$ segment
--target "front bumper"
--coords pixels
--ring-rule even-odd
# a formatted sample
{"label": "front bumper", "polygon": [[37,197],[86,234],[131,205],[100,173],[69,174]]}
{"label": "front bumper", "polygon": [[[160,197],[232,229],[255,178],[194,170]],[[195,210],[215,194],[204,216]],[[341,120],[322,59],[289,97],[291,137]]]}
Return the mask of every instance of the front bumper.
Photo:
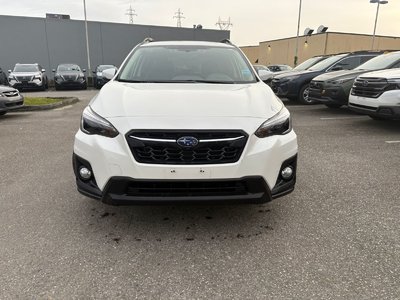
{"label": "front bumper", "polygon": [[290,164],[294,169],[294,176],[289,180],[285,180],[279,176],[274,188],[271,191],[265,180],[260,176],[249,176],[241,178],[227,179],[191,180],[192,179],[180,180],[155,180],[137,179],[119,176],[111,177],[102,192],[98,187],[94,176],[89,180],[84,180],[78,175],[80,167],[85,167],[92,170],[90,163],[73,153],[73,167],[76,178],[77,190],[84,195],[111,205],[153,204],[174,203],[211,203],[215,204],[230,203],[265,203],[290,193],[294,190],[296,179],[297,155],[285,161],[282,165],[281,170]]}
{"label": "front bumper", "polygon": [[[74,169],[76,174],[78,190],[84,194],[107,203],[115,204],[131,202],[136,203],[183,201],[239,202],[254,203],[266,202],[291,192],[294,188],[296,177],[294,172],[293,180],[285,181],[280,177],[281,169],[290,163],[296,172],[297,156],[297,139],[294,131],[282,136],[271,136],[262,140],[251,134],[239,161],[234,163],[203,165],[166,165],[137,163],[134,158],[127,142],[122,134],[112,139],[100,136],[88,135],[79,130],[75,137],[74,154]],[[205,195],[194,192],[188,195],[179,195],[175,194],[170,197],[165,194],[153,197],[140,198],[144,195],[129,195],[126,190],[139,182],[150,184],[158,189],[158,182],[162,185],[167,183],[180,185],[192,183],[203,184],[207,191],[207,185],[216,187],[215,191],[224,190],[223,182],[252,188],[244,189],[240,194],[236,192],[223,194]],[[94,175],[93,181],[85,182],[78,177],[78,168],[83,165],[89,168]],[[122,187],[118,193],[113,192],[116,186]]]}
{"label": "front bumper", "polygon": [[44,82],[42,81],[37,80],[33,81],[28,81],[24,82],[10,81],[10,86],[14,88],[19,90],[26,89],[42,89],[44,85]]}
{"label": "front bumper", "polygon": [[55,81],[56,88],[57,87],[62,88],[82,88],[86,87],[86,80],[82,80],[84,81]]}
{"label": "front bumper", "polygon": [[385,92],[377,98],[371,98],[356,96],[350,94],[349,99],[349,108],[354,111],[360,113],[368,115],[373,116],[379,117],[387,119],[400,119],[400,90],[392,90]]}
{"label": "front bumper", "polygon": [[318,88],[312,87],[309,88],[309,99],[325,104],[334,104],[347,105],[348,101],[348,99],[350,88],[346,93],[345,89],[341,86],[328,86],[322,85],[322,86]]}
{"label": "front bumper", "polygon": [[24,100],[23,96],[18,96],[20,97],[6,98],[0,98],[0,112],[2,112],[16,109],[24,106]]}

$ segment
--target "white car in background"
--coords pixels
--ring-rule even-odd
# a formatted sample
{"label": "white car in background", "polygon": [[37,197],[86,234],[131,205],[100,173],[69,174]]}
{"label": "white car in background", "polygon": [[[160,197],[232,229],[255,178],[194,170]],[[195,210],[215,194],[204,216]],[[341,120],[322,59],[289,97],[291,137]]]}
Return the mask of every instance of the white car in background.
{"label": "white car in background", "polygon": [[354,111],[368,115],[375,120],[390,119],[400,119],[400,68],[384,70],[362,74],[356,78],[349,96],[349,108]]}
{"label": "white car in background", "polygon": [[287,194],[294,190],[296,180],[297,138],[292,126],[289,112],[268,86],[262,82],[242,52],[228,41],[219,43],[203,42],[153,42],[147,39],[131,52],[116,75],[112,69],[103,72],[111,81],[100,90],[83,112],[80,128],[75,137],[73,164],[78,189],[81,193],[109,204],[120,205],[137,203],[192,202],[205,202],[217,203],[226,202],[263,203]]}

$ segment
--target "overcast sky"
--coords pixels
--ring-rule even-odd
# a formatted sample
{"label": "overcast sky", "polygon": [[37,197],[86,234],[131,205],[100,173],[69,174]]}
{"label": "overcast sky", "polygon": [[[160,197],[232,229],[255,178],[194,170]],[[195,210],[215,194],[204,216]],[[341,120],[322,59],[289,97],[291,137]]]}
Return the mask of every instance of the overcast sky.
{"label": "overcast sky", "polygon": [[[233,42],[241,46],[246,45],[255,45],[262,41],[283,38],[296,35],[298,8],[299,0],[250,0],[244,1],[228,0],[98,0],[86,0],[88,20],[112,22],[128,23],[128,18],[125,14],[131,3],[137,14],[133,21],[137,24],[176,26],[176,19],[173,19],[174,13],[180,8],[186,18],[182,20],[183,27],[191,27],[195,24],[202,24],[204,28],[213,29],[217,28],[215,24],[220,16],[222,20],[230,18],[233,25],[231,32],[231,38]],[[329,31],[350,32],[372,34],[377,4],[369,4],[369,0],[303,0],[303,5],[300,31],[303,32],[306,27],[316,28],[322,24],[329,27]],[[72,15],[71,19],[83,19],[83,0],[0,0],[0,14],[25,16],[44,17],[46,12]],[[379,19],[376,33],[382,35],[400,36],[400,0],[389,0],[389,3],[380,7]]]}

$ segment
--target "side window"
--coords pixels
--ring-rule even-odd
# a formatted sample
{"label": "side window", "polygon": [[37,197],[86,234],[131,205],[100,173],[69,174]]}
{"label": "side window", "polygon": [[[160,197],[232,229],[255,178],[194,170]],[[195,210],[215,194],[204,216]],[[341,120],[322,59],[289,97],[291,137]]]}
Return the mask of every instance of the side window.
{"label": "side window", "polygon": [[347,57],[340,61],[330,68],[330,71],[341,70],[350,70],[360,65],[360,57],[356,56],[352,56],[354,57]]}

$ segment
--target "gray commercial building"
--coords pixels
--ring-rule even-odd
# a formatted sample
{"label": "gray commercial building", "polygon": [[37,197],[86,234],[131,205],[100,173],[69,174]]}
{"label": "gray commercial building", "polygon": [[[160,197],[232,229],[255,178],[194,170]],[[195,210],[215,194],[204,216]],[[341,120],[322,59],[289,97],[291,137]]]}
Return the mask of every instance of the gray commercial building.
{"label": "gray commercial building", "polygon": [[[61,63],[75,63],[88,70],[84,21],[10,16],[0,16],[0,66],[5,70],[12,69],[16,63],[40,63],[46,70],[51,78],[51,70]],[[92,69],[99,64],[111,64],[119,66],[134,46],[141,42],[147,37],[151,37],[155,40],[187,40],[218,41],[229,38],[231,32],[227,31],[191,28],[186,28],[110,23],[89,21],[88,26],[90,55]]]}

